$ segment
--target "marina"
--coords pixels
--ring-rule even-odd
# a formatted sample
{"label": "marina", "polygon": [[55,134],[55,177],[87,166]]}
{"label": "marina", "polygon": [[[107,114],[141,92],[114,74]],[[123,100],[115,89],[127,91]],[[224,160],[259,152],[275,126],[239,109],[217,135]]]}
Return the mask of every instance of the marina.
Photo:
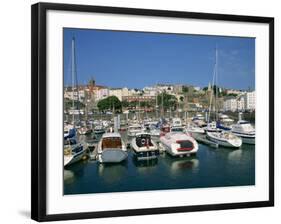
{"label": "marina", "polygon": [[87,84],[78,84],[75,38],[71,38],[70,58],[70,67],[71,81],[64,87],[64,146],[63,150],[64,160],[64,194],[75,194],[121,192],[149,190],[161,190],[255,185],[255,91],[224,88],[218,84],[218,49],[216,44],[214,59],[214,63],[210,68],[213,72],[212,78],[208,72],[205,80],[209,80],[209,85],[202,88],[188,84],[176,84],[171,75],[167,76],[168,84],[156,82],[157,77],[162,79],[161,75],[141,79],[141,87],[135,88],[140,84],[131,79],[131,88],[124,87],[118,88],[112,86],[111,80],[106,80],[107,86],[98,84],[94,78],[87,79]]}

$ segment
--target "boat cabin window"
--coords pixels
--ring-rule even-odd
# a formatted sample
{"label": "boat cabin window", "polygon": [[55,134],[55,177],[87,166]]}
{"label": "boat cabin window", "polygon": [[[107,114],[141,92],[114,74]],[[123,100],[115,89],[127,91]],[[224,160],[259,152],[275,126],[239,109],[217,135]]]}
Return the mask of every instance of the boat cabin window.
{"label": "boat cabin window", "polygon": [[109,138],[104,138],[102,142],[102,148],[103,150],[106,149],[118,148],[122,148],[122,145],[121,138],[117,137],[107,137]]}

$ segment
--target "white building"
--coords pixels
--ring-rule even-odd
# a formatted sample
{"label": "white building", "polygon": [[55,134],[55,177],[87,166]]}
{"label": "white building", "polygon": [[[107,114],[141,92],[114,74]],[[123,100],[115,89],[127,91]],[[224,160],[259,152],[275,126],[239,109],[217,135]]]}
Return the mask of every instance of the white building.
{"label": "white building", "polygon": [[255,110],[255,91],[251,92],[247,92],[245,95],[245,109],[248,110]]}
{"label": "white building", "polygon": [[242,111],[246,110],[245,109],[245,97],[243,96],[238,99],[237,100],[237,110]]}
{"label": "white building", "polygon": [[126,87],[122,88],[115,88],[109,89],[109,96],[115,96],[121,101],[123,100],[121,99],[125,96],[129,96],[133,93],[127,88]]}
{"label": "white building", "polygon": [[79,97],[79,101],[83,102],[81,101],[83,101],[85,97],[85,93],[84,89],[80,90],[77,93],[77,89],[73,89],[75,90],[73,92],[72,89],[68,88],[70,89],[66,89],[64,92],[64,98],[71,100],[76,100],[74,101],[78,100]]}
{"label": "white building", "polygon": [[109,90],[106,88],[103,88],[95,90],[95,100],[98,101],[103,99],[109,96]]}
{"label": "white building", "polygon": [[138,95],[142,93],[142,91],[138,89],[129,89],[128,92],[128,96],[134,96]]}
{"label": "white building", "polygon": [[109,89],[109,96],[116,96],[121,102],[122,100],[122,89],[120,88],[116,88],[112,89]]}
{"label": "white building", "polygon": [[157,88],[153,87],[145,87],[143,88],[144,94],[144,95],[149,96],[156,96],[158,92]]}
{"label": "white building", "polygon": [[224,105],[223,108],[224,106],[224,111],[233,111],[233,112],[237,110],[237,99],[229,99],[224,101]]}
{"label": "white building", "polygon": [[156,85],[156,87],[159,92],[163,92],[164,91],[170,94],[173,93],[173,89],[174,89],[172,85],[161,84],[157,84],[159,85]]}

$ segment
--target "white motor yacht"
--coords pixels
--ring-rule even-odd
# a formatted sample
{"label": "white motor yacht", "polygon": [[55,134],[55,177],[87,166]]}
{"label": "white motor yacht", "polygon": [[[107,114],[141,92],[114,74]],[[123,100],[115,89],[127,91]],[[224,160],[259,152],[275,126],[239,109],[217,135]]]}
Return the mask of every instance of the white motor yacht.
{"label": "white motor yacht", "polygon": [[102,127],[104,126],[98,125],[94,128],[94,133],[100,135],[105,133],[105,129]]}
{"label": "white motor yacht", "polygon": [[131,142],[131,146],[136,157],[139,160],[156,159],[159,154],[159,150],[157,144],[151,139],[151,135],[149,133],[143,132],[141,133],[137,133],[135,137],[133,138]]}
{"label": "white motor yacht", "polygon": [[248,144],[255,144],[255,131],[254,127],[250,124],[250,122],[243,120],[241,120],[232,126],[231,132],[242,139],[242,142]]}
{"label": "white motor yacht", "polygon": [[86,152],[86,147],[81,143],[77,143],[75,139],[66,139],[64,142],[64,166],[68,166],[81,160],[85,154]]}
{"label": "white motor yacht", "polygon": [[102,163],[117,163],[121,162],[126,159],[127,159],[128,155],[127,150],[124,143],[121,138],[121,135],[118,133],[104,133],[97,146],[98,160]]}
{"label": "white motor yacht", "polygon": [[188,156],[194,154],[196,154],[198,150],[198,144],[196,140],[194,138],[187,134],[180,132],[171,132],[159,138],[162,146],[165,150],[168,153],[172,156],[180,156],[180,157],[184,156]]}
{"label": "white motor yacht", "polygon": [[137,135],[135,134],[142,132],[142,128],[143,129],[141,125],[137,124],[133,124],[135,125],[130,125],[128,128],[128,136],[133,137]]}
{"label": "white motor yacht", "polygon": [[186,128],[186,132],[187,132],[191,134],[195,133],[199,134],[203,134],[205,133],[204,129],[196,125],[188,124]]}

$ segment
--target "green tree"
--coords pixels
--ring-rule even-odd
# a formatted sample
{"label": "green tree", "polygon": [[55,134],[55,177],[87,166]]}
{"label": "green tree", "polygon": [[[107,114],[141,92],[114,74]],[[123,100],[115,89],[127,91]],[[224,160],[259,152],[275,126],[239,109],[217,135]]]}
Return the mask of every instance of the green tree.
{"label": "green tree", "polygon": [[188,93],[189,91],[189,87],[187,86],[182,86],[182,92],[184,93]]}
{"label": "green tree", "polygon": [[170,109],[171,108],[175,108],[177,103],[177,98],[173,95],[168,94],[166,92],[159,94],[157,97],[158,106],[161,108],[162,106],[162,101],[163,99],[163,104],[164,110]]}
{"label": "green tree", "polygon": [[119,111],[121,111],[122,107],[121,101],[115,96],[110,96],[106,98],[99,101],[97,105],[97,107],[98,107],[100,111],[105,111],[109,110],[113,111],[113,109]]}
{"label": "green tree", "polygon": [[208,89],[208,87],[204,87],[203,90],[203,91],[207,91]]}

